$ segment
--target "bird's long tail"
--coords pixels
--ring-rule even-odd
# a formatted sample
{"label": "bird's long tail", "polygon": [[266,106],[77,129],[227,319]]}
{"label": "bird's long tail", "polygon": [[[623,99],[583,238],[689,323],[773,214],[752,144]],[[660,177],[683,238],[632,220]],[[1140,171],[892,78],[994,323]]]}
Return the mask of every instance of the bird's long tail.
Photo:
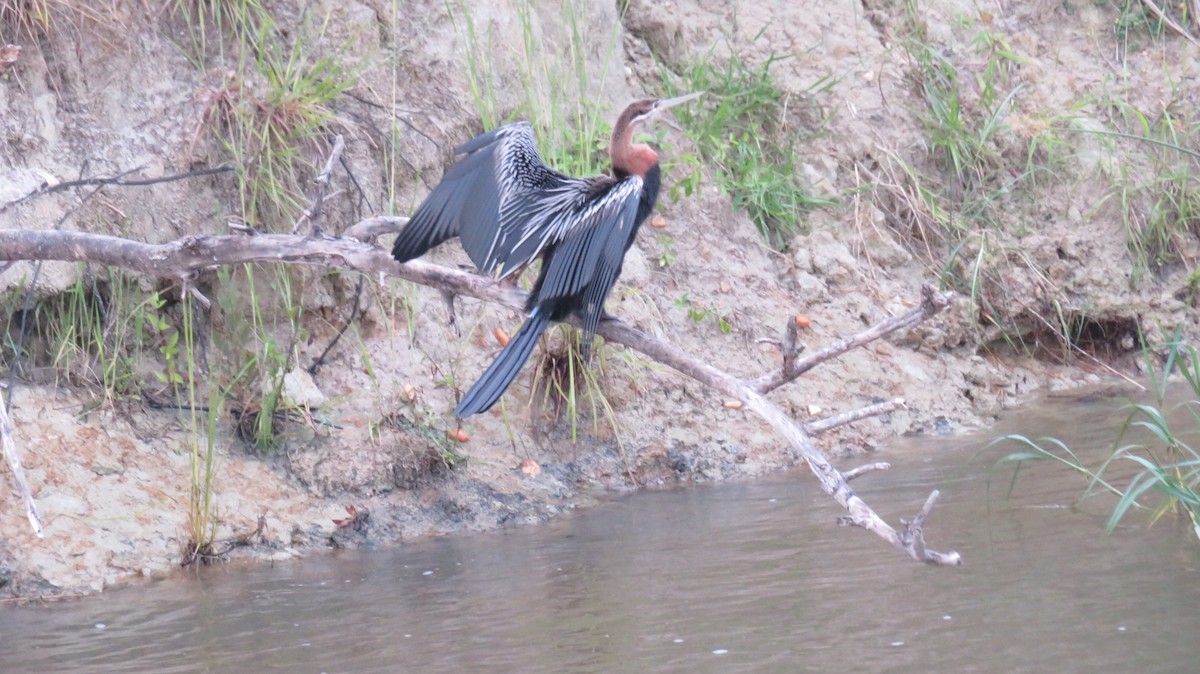
{"label": "bird's long tail", "polygon": [[457,405],[455,412],[460,419],[486,411],[496,403],[515,378],[529,357],[539,338],[548,326],[550,321],[542,310],[535,308],[526,321],[493,362]]}

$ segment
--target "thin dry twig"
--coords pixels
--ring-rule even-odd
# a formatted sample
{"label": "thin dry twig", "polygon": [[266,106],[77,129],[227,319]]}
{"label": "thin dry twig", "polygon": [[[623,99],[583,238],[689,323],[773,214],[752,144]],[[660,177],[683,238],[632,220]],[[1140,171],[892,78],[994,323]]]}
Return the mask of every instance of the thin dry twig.
{"label": "thin dry twig", "polygon": [[840,426],[849,424],[870,417],[883,415],[905,407],[905,399],[898,398],[893,400],[881,402],[820,419],[804,424],[804,429],[811,434],[819,434]]}
{"label": "thin dry twig", "polygon": [[235,171],[229,164],[216,167],[195,170],[182,173],[162,176],[155,178],[133,179],[126,177],[141,170],[141,167],[123,172],[117,175],[109,177],[94,177],[42,185],[38,189],[10,202],[0,205],[0,213],[13,206],[18,205],[31,199],[52,193],[87,186],[146,186]]}
{"label": "thin dry twig", "polygon": [[926,556],[931,554],[937,555],[926,549],[923,531],[925,523],[941,492],[935,489],[929,496],[915,518],[908,523],[905,531],[902,535],[902,539],[906,548],[912,556]]}
{"label": "thin dry twig", "polygon": [[[1184,28],[1164,13],[1153,0],[1142,0],[1142,4],[1163,23],[1180,35],[1186,39],[1195,46],[1200,47],[1200,43]],[[1197,4],[1193,1],[1193,5]]]}
{"label": "thin dry twig", "polygon": [[292,234],[296,234],[306,219],[311,225],[310,236],[319,237],[322,233],[319,225],[328,188],[329,181],[334,165],[338,163],[345,148],[345,141],[342,133],[335,136],[334,144],[326,163],[315,179],[316,190],[312,205],[303,212],[292,228]]}
{"label": "thin dry twig", "polygon": [[[1147,10],[1162,22],[1167,25],[1178,34],[1182,35],[1184,39],[1200,48],[1200,43],[1184,28],[1173,19],[1167,16],[1165,12],[1152,0],[1141,0],[1141,4],[1146,6]],[[1194,0],[1192,5],[1197,5]]]}
{"label": "thin dry twig", "polygon": [[891,468],[891,464],[886,462],[875,462],[877,463],[866,464],[847,471],[843,471],[843,476],[848,482],[870,472],[888,470]]}
{"label": "thin dry twig", "polygon": [[408,217],[390,216],[376,216],[361,220],[342,233],[342,237],[353,239],[366,243],[371,243],[378,237],[386,234],[398,232],[408,221]]}

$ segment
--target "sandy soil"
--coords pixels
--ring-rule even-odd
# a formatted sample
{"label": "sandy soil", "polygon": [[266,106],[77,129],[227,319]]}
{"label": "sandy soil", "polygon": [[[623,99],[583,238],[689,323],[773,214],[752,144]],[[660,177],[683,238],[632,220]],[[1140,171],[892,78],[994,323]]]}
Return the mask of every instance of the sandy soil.
{"label": "sandy soil", "polygon": [[[588,424],[574,445],[567,428],[538,421],[522,402],[531,385],[523,378],[507,396],[508,424],[499,409],[471,421],[462,459],[449,468],[411,421],[445,432],[455,400],[443,377],[472,381],[494,356],[493,327],[513,330],[521,319],[508,311],[459,300],[460,335],[446,326],[446,307],[438,292],[371,280],[355,338],[344,340],[314,380],[329,402],[313,412],[314,423],[290,422],[283,447],[264,459],[226,428],[220,432],[216,496],[219,539],[229,541],[263,528],[225,556],[267,559],[347,546],[392,544],[405,538],[537,522],[591,502],[608,491],[750,477],[789,467],[793,460],[766,426],[673,372],[633,365],[629,354],[607,348],[605,389],[617,423]],[[613,313],[737,374],[756,375],[775,365],[780,354],[768,343],[797,312],[813,318],[802,341],[812,349],[912,306],[931,274],[866,191],[813,214],[789,255],[766,249],[750,221],[710,181],[696,196],[662,205],[675,258],[667,267],[656,263],[666,244],[653,231],[642,232],[609,307]],[[195,450],[185,417],[116,399],[94,408],[94,392],[42,377],[17,385],[12,413],[28,476],[47,527],[44,540],[32,536],[15,493],[0,490],[0,594],[23,597],[87,594],[134,578],[177,572],[187,535],[188,453]],[[25,43],[20,61],[0,83],[0,128],[4,133],[0,205],[21,198],[44,183],[135,170],[150,178],[224,161],[216,143],[195,141],[200,111],[222,73],[197,69],[176,44],[187,31],[177,16],[145,17],[143,3],[117,2],[112,14],[65,24],[45,39]],[[919,100],[893,35],[900,11],[894,2],[830,3],[818,9],[785,0],[745,3],[634,0],[624,18],[619,53],[626,67],[603,70],[595,58],[587,94],[616,109],[655,87],[654,52],[673,65],[733,48],[750,61],[790,54],[772,71],[779,86],[800,96],[826,75],[837,84],[818,100],[828,128],[805,146],[801,169],[817,188],[840,194],[863,184],[862,165],[879,165],[891,153],[924,162]],[[468,82],[465,38],[440,1],[422,0],[395,14],[389,2],[303,3],[280,0],[277,10],[303,4],[312,16],[329,16],[318,47],[366,68],[354,93],[383,107],[346,98],[337,109],[347,140],[346,158],[373,206],[345,198],[331,204],[339,230],[392,200],[398,213],[410,210],[436,181],[452,148],[480,128]],[[1085,361],[1067,365],[978,349],[968,305],[962,301],[932,324],[849,354],[772,395],[800,418],[844,411],[885,398],[904,397],[907,409],[831,433],[819,443],[836,456],[879,450],[898,434],[944,433],[986,426],[998,411],[1040,393],[1103,380],[1110,373]],[[1040,297],[1039,277],[1070,290],[1071,311],[1200,337],[1196,314],[1180,297],[1189,269],[1174,269],[1130,287],[1124,237],[1110,207],[1094,207],[1106,189],[1095,174],[1082,169],[1043,191],[1036,205],[1007,216],[1029,224],[1011,244],[1026,253],[1038,274],[1013,274],[1014,293]],[[1088,97],[1103,87],[1150,111],[1168,88],[1195,80],[1197,51],[1171,36],[1113,63],[1113,8],[1099,3],[1016,3],[988,20],[1019,55],[1022,92],[1012,126],[1071,110],[1089,116]],[[141,188],[110,188],[81,204],[82,191],[57,191],[0,211],[0,228],[51,228],[69,211],[64,227],[164,242],[189,233],[219,233],[236,205],[236,185],[226,175]],[[347,317],[355,280],[305,271],[306,341],[296,346],[300,363],[312,362]],[[497,81],[516,82],[521,32],[512,6],[478,3],[474,25],[488,40]],[[946,0],[924,4],[929,34],[949,51],[967,51],[980,15],[972,2]],[[593,3],[586,18],[589,49],[602,55],[618,21],[614,3]],[[534,29],[548,45],[564,41],[570,30],[552,2],[541,2]],[[726,335],[713,321],[692,321],[675,303],[681,295],[723,309],[734,329]],[[50,263],[43,268],[37,295],[45,298],[75,283],[77,267]],[[31,267],[19,264],[0,274],[0,290],[14,288]],[[512,111],[521,92],[499,89],[497,108]],[[1080,157],[1103,154],[1104,146],[1081,138]],[[441,263],[463,260],[449,245],[431,256]],[[402,160],[392,162],[385,150],[394,130]],[[338,526],[349,506],[361,514],[350,526]],[[688,150],[688,141],[672,130],[671,146]],[[536,477],[521,471],[528,459],[542,468]],[[300,23],[300,11],[276,11]]]}

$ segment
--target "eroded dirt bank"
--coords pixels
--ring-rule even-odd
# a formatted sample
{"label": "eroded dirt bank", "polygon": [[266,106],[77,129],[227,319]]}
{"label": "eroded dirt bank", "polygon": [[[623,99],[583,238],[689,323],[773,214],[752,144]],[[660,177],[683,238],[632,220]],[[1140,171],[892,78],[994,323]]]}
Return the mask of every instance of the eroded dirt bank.
{"label": "eroded dirt bank", "polygon": [[[710,165],[693,195],[662,200],[665,228],[642,231],[608,308],[623,319],[739,375],[754,376],[776,365],[782,324],[799,312],[812,319],[801,340],[812,349],[909,308],[942,270],[926,232],[937,204],[921,200],[911,174],[937,171],[926,92],[914,84],[915,57],[901,43],[915,28],[899,3],[832,4],[816,10],[796,2],[730,3],[634,1],[622,18],[616,4],[583,3],[569,16],[558,3],[473,4],[348,2],[267,2],[283,33],[358,73],[353,88],[329,102],[330,128],[346,135],[348,173],[335,175],[328,230],[339,231],[363,216],[409,211],[437,181],[453,147],[479,130],[482,106],[504,120],[530,96],[554,98],[544,83],[530,95],[526,40],[542,45],[543,81],[583,63],[586,77],[560,94],[597,100],[610,118],[630,99],[661,91],[660,72],[732,54],[751,64],[786,55],[769,70],[774,85],[794,98],[797,171],[810,191],[838,203],[805,213],[802,232],[785,253],[768,248],[745,213],[734,209]],[[304,338],[286,341],[290,368],[314,362],[360,303],[362,314],[317,372],[311,414],[286,417],[270,452],[255,451],[224,414],[217,429],[214,487],[217,548],[229,557],[272,558],[343,546],[387,544],[409,537],[541,521],[610,491],[752,476],[787,467],[794,459],[760,420],[726,408],[696,383],[615,349],[600,354],[611,417],[584,411],[577,443],[567,423],[528,406],[530,375],[515,385],[504,408],[470,421],[470,440],[449,456],[441,439],[451,427],[455,387],[466,387],[494,356],[493,328],[516,329],[513,312],[459,300],[456,329],[446,326],[446,306],[436,290],[367,278],[361,302],[354,302],[357,279],[307,270],[294,273]],[[923,38],[960,67],[961,106],[978,107],[989,56],[977,50],[981,32],[1004,42],[1007,98],[992,168],[1015,176],[1036,158],[1038,181],[996,183],[993,229],[963,244],[970,257],[997,259],[985,299],[967,297],[931,324],[851,353],[772,395],[802,420],[901,396],[908,408],[822,436],[818,444],[836,456],[877,450],[898,434],[943,433],[984,426],[1002,409],[1043,392],[1111,379],[1107,364],[1132,372],[1139,327],[1152,344],[1175,331],[1197,338],[1194,227],[1152,271],[1137,273],[1121,202],[1144,220],[1160,205],[1129,188],[1125,203],[1113,196],[1114,175],[1155,169],[1107,140],[1070,129],[1108,127],[1116,103],[1179,126],[1181,143],[1192,143],[1197,99],[1196,50],[1172,34],[1123,42],[1113,29],[1123,9],[1102,3],[1016,3],[995,14],[951,0],[920,5]],[[227,163],[229,150],[209,134],[213,113],[233,93],[227,64],[212,56],[198,68],[189,23],[169,10],[147,15],[143,3],[119,2],[106,13],[67,14],[50,27],[3,35],[23,48],[0,82],[0,128],[4,129],[0,228],[81,229],[158,242],[193,233],[222,233],[244,206],[232,173],[146,186],[52,191],[15,203],[45,184],[132,171],[149,179]],[[46,526],[45,539],[33,537],[16,494],[0,490],[0,594],[25,597],[90,593],[131,578],[175,572],[189,540],[190,454],[198,449],[187,413],[104,392],[95,372],[43,364],[18,378],[11,412],[28,477]],[[216,295],[205,356],[214,369],[256,347],[236,342],[246,305]],[[34,295],[48,301],[92,272],[73,265],[46,264]],[[157,402],[173,397],[154,375],[172,367],[157,342],[137,369]],[[1065,364],[1044,356],[1064,350],[1046,317],[1072,327],[1088,354]],[[19,263],[0,273],[11,318],[34,268]],[[668,129],[663,152],[695,153],[693,139]],[[496,87],[480,98],[470,84],[481,68]],[[251,282],[262,293],[281,292],[266,270]],[[464,259],[449,245],[431,257],[449,265]],[[683,181],[692,166],[673,165],[665,183]],[[1025,156],[1032,137],[1048,139]]]}

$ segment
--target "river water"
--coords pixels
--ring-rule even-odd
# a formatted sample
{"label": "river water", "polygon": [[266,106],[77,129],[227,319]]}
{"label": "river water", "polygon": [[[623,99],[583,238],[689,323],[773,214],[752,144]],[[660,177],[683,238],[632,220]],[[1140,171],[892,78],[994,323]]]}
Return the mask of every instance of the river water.
{"label": "river water", "polygon": [[959,550],[966,562],[961,568],[932,568],[910,561],[865,531],[834,526],[841,512],[804,471],[748,483],[637,494],[546,525],[487,534],[418,540],[388,551],[339,553],[269,566],[215,568],[66,604],[0,608],[0,670],[7,672],[684,672],[911,671],[1116,671],[1195,672],[1200,661],[1200,545],[1184,524],[1168,518],[1147,529],[1145,514],[1135,513],[1110,537],[1103,529],[1114,500],[1103,496],[1072,507],[1086,482],[1050,464],[1026,467],[1009,497],[1010,468],[988,473],[997,458],[1017,446],[980,451],[997,433],[1054,434],[1096,464],[1111,448],[1114,427],[1125,415],[1112,400],[1037,405],[980,436],[906,439],[870,458],[892,461],[894,469],[860,478],[854,486],[890,523],[913,515],[933,487],[943,491],[926,529],[931,548]]}

